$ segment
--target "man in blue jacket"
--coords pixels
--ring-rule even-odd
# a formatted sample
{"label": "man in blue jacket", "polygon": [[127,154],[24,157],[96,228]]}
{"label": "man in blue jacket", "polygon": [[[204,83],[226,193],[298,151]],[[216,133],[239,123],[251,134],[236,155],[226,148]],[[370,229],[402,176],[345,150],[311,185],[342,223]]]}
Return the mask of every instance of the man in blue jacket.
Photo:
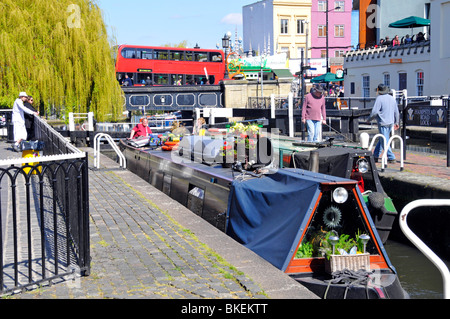
{"label": "man in blue jacket", "polygon": [[[383,135],[386,139],[386,143],[389,141],[392,129],[397,130],[399,127],[399,112],[397,103],[395,99],[390,93],[390,88],[381,83],[377,88],[378,96],[368,120],[370,122],[372,119],[377,118],[379,133]],[[380,139],[374,150],[375,161],[377,162],[384,148],[384,141]],[[389,163],[395,163],[396,161],[395,156],[388,144],[387,158]]]}

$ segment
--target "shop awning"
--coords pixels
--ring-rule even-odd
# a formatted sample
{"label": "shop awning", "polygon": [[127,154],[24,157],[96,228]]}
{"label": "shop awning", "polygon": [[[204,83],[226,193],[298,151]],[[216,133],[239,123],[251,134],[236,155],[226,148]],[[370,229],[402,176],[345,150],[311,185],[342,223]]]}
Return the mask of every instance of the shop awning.
{"label": "shop awning", "polygon": [[285,78],[294,78],[294,76],[289,69],[273,69],[274,74],[280,79]]}

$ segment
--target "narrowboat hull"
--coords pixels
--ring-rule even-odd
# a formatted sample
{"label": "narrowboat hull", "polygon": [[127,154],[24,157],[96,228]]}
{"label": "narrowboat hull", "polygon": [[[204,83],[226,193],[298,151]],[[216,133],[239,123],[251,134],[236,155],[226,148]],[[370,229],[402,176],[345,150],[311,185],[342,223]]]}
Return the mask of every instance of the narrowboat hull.
{"label": "narrowboat hull", "polygon": [[409,295],[402,288],[397,275],[390,273],[377,274],[377,278],[373,277],[366,280],[355,277],[344,277],[341,279],[337,278],[333,279],[325,276],[318,277],[308,276],[291,276],[297,281],[314,293],[323,299],[409,299]]}

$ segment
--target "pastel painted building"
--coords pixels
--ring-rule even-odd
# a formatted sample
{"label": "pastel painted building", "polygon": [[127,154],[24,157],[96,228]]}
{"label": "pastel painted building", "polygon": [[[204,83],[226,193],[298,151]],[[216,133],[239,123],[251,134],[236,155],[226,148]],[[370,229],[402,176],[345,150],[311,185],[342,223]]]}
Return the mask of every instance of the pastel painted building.
{"label": "pastel painted building", "polygon": [[285,53],[289,59],[297,59],[301,57],[302,51],[304,55],[305,53],[308,41],[307,30],[311,12],[311,0],[261,0],[243,7],[243,28],[244,52],[255,51],[257,55],[263,54],[270,55]]}
{"label": "pastel painted building", "polygon": [[326,30],[327,20],[327,10],[328,12],[328,58],[343,57],[346,51],[350,50],[352,43],[352,18],[353,0],[312,0],[311,15],[311,58],[315,59],[326,58],[327,54],[327,34]]}

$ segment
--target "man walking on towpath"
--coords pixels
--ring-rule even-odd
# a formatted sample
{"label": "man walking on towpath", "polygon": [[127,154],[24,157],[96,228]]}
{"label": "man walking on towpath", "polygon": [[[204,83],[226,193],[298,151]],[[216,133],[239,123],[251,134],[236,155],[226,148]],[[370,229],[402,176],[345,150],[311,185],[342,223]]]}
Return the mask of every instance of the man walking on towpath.
{"label": "man walking on towpath", "polygon": [[[397,103],[395,99],[390,93],[390,88],[381,83],[377,88],[378,96],[368,120],[369,122],[376,117],[377,118],[379,133],[385,137],[386,143],[389,141],[392,130],[393,127],[395,132],[399,127],[399,112]],[[384,148],[384,141],[380,138],[374,150],[374,156],[376,163]],[[395,156],[388,144],[387,158],[389,163],[396,163]]]}

